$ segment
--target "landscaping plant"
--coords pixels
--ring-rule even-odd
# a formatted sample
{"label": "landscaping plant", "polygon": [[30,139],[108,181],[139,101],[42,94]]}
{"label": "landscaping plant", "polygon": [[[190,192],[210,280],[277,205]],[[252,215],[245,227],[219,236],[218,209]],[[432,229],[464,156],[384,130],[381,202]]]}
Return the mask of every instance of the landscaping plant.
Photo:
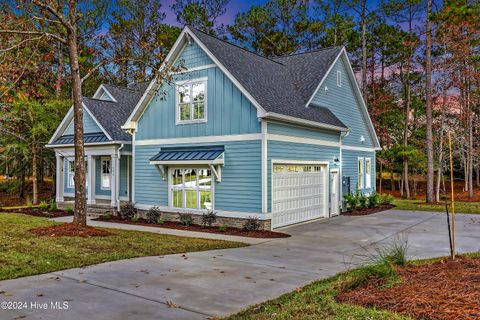
{"label": "landscaping plant", "polygon": [[370,208],[374,208],[379,206],[380,201],[380,197],[376,192],[372,192],[368,197],[368,207]]}
{"label": "landscaping plant", "polygon": [[158,206],[154,206],[148,210],[146,214],[146,219],[147,223],[149,223],[153,224],[157,223],[161,216],[161,212]]}
{"label": "landscaping plant", "polygon": [[181,224],[188,227],[189,226],[193,224],[193,219],[191,215],[186,213],[179,213],[179,218],[178,218]]}
{"label": "landscaping plant", "polygon": [[217,219],[217,215],[216,212],[212,211],[208,211],[210,212],[204,213],[202,215],[202,225],[205,226],[211,226],[215,223]]}
{"label": "landscaping plant", "polygon": [[45,210],[49,209],[50,205],[46,201],[42,201],[39,205],[39,209],[44,210]]}
{"label": "landscaping plant", "polygon": [[132,219],[137,213],[138,212],[133,203],[129,202],[126,203],[121,205],[118,213],[121,219],[128,220],[132,220]]}
{"label": "landscaping plant", "polygon": [[242,227],[242,230],[245,231],[256,231],[260,229],[260,223],[258,217],[255,217],[249,216],[244,223]]}

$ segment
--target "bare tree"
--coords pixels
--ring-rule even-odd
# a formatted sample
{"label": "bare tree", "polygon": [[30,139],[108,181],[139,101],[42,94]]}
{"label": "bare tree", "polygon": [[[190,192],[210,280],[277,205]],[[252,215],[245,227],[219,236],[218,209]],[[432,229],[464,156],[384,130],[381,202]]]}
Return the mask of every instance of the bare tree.
{"label": "bare tree", "polygon": [[427,174],[426,179],[427,179],[426,202],[430,203],[434,201],[434,168],[433,145],[433,138],[432,127],[433,123],[432,108],[432,83],[431,79],[432,67],[431,59],[432,43],[432,28],[431,24],[432,4],[432,0],[427,0],[426,31],[426,49],[425,58],[426,96],[426,140],[427,162]]}

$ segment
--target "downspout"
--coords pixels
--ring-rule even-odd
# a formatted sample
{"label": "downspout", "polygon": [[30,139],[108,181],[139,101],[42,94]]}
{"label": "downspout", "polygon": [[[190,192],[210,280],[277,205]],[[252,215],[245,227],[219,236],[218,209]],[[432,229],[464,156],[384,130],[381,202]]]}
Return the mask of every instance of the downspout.
{"label": "downspout", "polygon": [[[118,148],[117,152],[118,164],[116,178],[117,182],[116,180],[117,187],[116,185],[117,192],[116,193],[117,211],[120,211],[120,195],[119,197],[120,189],[120,172],[121,160],[121,156],[120,151],[124,148],[124,144],[122,143],[120,147]],[[118,181],[118,185],[117,183]]]}

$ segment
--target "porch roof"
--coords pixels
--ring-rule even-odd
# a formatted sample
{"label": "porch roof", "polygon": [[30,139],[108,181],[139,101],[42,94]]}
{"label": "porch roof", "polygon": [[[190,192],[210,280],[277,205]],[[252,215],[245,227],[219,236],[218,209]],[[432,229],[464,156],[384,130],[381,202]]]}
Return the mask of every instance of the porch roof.
{"label": "porch roof", "polygon": [[[84,136],[84,143],[91,143],[106,142],[111,141],[105,135],[103,132],[98,132],[96,133],[85,133]],[[52,145],[69,145],[74,143],[74,135],[64,135],[59,138],[52,143]]]}

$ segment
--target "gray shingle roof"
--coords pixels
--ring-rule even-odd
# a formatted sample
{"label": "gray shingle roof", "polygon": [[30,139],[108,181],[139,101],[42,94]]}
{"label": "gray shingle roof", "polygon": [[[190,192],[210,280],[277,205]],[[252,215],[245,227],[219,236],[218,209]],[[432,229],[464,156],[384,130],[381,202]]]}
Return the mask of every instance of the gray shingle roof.
{"label": "gray shingle roof", "polygon": [[110,135],[113,140],[130,141],[132,137],[120,128],[124,124],[142,96],[148,84],[142,83],[129,88],[123,88],[110,85],[103,85],[115,99],[117,102],[88,98],[84,97],[83,100],[84,103],[105,130]]}
{"label": "gray shingle roof", "polygon": [[266,111],[335,126],[347,128],[328,108],[322,108],[315,106],[305,107],[309,99],[314,93],[316,88],[342,49],[340,46],[321,50],[270,59],[261,56],[192,28],[189,28],[195,35],[233,76],[253,97]]}

